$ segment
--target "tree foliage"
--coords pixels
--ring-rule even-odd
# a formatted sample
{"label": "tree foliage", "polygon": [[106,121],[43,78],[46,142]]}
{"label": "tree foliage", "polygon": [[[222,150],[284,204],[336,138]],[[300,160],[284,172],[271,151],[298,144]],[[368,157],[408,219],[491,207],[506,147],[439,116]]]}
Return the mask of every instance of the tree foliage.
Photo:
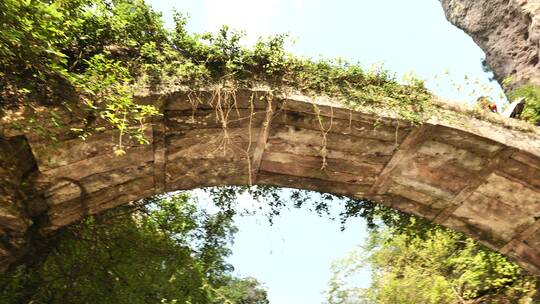
{"label": "tree foliage", "polygon": [[[536,278],[530,275],[513,262],[502,255],[461,234],[412,215],[404,213],[369,200],[355,199],[324,193],[316,193],[312,191],[255,186],[257,187],[224,187],[208,189],[215,203],[224,210],[237,210],[236,201],[239,196],[247,193],[257,200],[264,203],[261,212],[265,212],[270,221],[285,208],[305,208],[322,216],[338,219],[344,230],[349,219],[359,217],[366,221],[370,237],[362,250],[353,251],[348,257],[336,263],[333,269],[334,274],[329,283],[328,304],[380,303],[435,303],[462,304],[485,303],[531,303],[539,298],[536,292]],[[366,289],[350,287],[350,284],[365,266],[372,270],[372,285]]]}
{"label": "tree foliage", "polygon": [[145,202],[120,208],[99,216],[88,218],[83,222],[62,231],[53,250],[44,263],[36,268],[29,268],[23,265],[0,279],[0,302],[5,303],[178,303],[215,304],[219,303],[242,304],[267,304],[266,292],[256,280],[251,278],[243,279],[230,276],[232,266],[225,261],[230,252],[229,246],[236,229],[229,215],[219,212],[212,215],[197,209],[195,202],[184,193],[169,197],[156,198],[149,204]]}
{"label": "tree foliage", "polygon": [[[246,193],[268,205],[260,212],[265,212],[270,221],[285,208],[306,208],[322,216],[339,219],[344,230],[347,220],[353,217],[363,217],[368,223],[370,238],[362,251],[354,251],[348,258],[334,265],[334,275],[329,284],[328,302],[332,304],[373,303],[525,303],[534,296],[536,280],[506,258],[457,233],[367,200],[354,200],[327,194],[301,190],[266,187],[225,187],[206,189],[219,211],[210,215],[202,211],[184,194],[167,197],[159,197],[126,206],[92,218],[62,231],[57,244],[45,263],[37,268],[20,267],[0,281],[0,300],[7,303],[28,303],[32,300],[45,303],[61,303],[63,299],[70,299],[70,303],[85,303],[92,299],[99,299],[103,302],[166,303],[228,303],[267,304],[266,292],[254,278],[239,279],[229,275],[233,267],[224,260],[230,253],[229,245],[236,230],[231,219],[238,214],[237,197]],[[366,289],[350,287],[347,280],[366,265],[372,270],[373,285]]]}
{"label": "tree foliage", "polygon": [[[239,88],[254,88],[266,85],[276,92],[284,94],[292,90],[310,94],[324,94],[341,98],[353,106],[383,107],[413,121],[423,120],[430,104],[431,96],[420,81],[411,80],[409,84],[400,84],[391,73],[379,67],[366,71],[358,64],[352,64],[342,60],[313,60],[292,55],[284,49],[288,38],[284,35],[261,39],[250,49],[241,44],[242,34],[225,26],[218,33],[191,34],[186,29],[187,19],[181,14],[175,15],[175,27],[171,30],[165,29],[160,14],[155,12],[142,0],[5,0],[0,5],[0,109],[23,103],[62,104],[67,107],[84,109],[88,130],[77,130],[83,137],[92,133],[92,122],[100,118],[121,134],[133,135],[140,141],[145,142],[140,126],[157,113],[154,107],[139,105],[133,101],[133,94],[144,89],[159,90],[197,90],[211,87],[226,88],[233,91]],[[120,141],[117,154],[123,154]]]}
{"label": "tree foliage", "polygon": [[226,186],[206,188],[215,205],[225,212],[236,214],[239,210],[237,205],[239,197],[245,194],[260,202],[259,211],[266,215],[271,224],[274,217],[279,216],[283,208],[304,208],[315,213],[320,216],[324,216],[334,220],[338,219],[341,224],[341,230],[345,229],[348,220],[359,217],[365,220],[368,229],[376,231],[381,227],[387,226],[402,232],[414,233],[414,235],[423,236],[432,227],[430,223],[411,214],[407,214],[370,200],[354,198],[328,193],[319,193],[314,191],[290,188],[281,188],[269,186]]}
{"label": "tree foliage", "polygon": [[[369,240],[365,246],[350,253],[348,257],[337,262],[333,267],[333,276],[329,283],[327,298],[329,304],[380,303],[427,303],[468,304],[477,303],[533,303],[536,289],[535,277],[530,276],[500,254],[492,251],[480,245],[473,240],[439,226],[433,226],[423,237],[389,228],[371,232]],[[365,266],[370,267],[372,274],[372,282],[370,288],[361,288],[350,286],[350,280]]]}

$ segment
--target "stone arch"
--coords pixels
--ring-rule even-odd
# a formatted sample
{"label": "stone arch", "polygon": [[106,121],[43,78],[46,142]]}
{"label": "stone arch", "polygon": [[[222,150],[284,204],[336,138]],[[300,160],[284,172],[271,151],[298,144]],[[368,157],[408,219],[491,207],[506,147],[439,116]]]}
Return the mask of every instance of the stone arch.
{"label": "stone arch", "polygon": [[[235,104],[223,108],[221,114],[208,100],[212,98],[210,93],[199,93],[202,103],[194,107],[190,95],[182,92],[154,94],[139,97],[140,101],[158,106],[163,114],[152,123],[147,133],[150,145],[127,142],[126,155],[118,157],[112,153],[114,132],[106,130],[83,141],[64,132],[56,134],[57,141],[13,130],[3,130],[4,138],[25,135],[38,169],[23,181],[31,185],[31,192],[48,220],[40,229],[47,233],[77,221],[87,213],[92,214],[135,200],[170,191],[191,189],[208,186],[250,184],[294,187],[373,200],[399,210],[412,213],[468,235],[496,250],[514,258],[528,270],[540,275],[540,132],[536,128],[488,114],[486,118],[475,118],[466,110],[445,102],[437,102],[438,114],[418,127],[389,113],[350,109],[334,99],[299,96],[267,99],[267,91],[239,90],[236,94]],[[30,200],[23,192],[20,199],[13,199],[9,202],[16,207],[9,217],[0,218],[0,224],[23,222],[12,230],[23,236],[34,214],[23,206]],[[226,132],[219,115],[228,115]]]}

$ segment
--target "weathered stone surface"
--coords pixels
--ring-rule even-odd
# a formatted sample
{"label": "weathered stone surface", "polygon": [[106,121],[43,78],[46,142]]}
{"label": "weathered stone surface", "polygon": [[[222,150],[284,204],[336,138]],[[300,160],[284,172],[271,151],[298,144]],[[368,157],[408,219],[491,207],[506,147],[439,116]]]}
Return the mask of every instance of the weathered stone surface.
{"label": "weathered stone surface", "polygon": [[[35,155],[38,162],[39,169],[43,171],[67,165],[71,163],[102,155],[110,155],[113,148],[118,145],[118,132],[114,131],[106,131],[94,135],[90,141],[83,140],[79,138],[70,139],[58,142],[51,142],[49,139],[44,142],[38,141],[31,141],[32,151]],[[129,150],[132,148],[142,146],[129,137],[123,138],[123,146],[124,150]],[[145,133],[145,137],[152,141],[152,134],[151,129],[147,129]]]}
{"label": "weathered stone surface", "polygon": [[[302,129],[297,127],[291,126],[282,127],[278,126],[270,133],[270,139],[279,139],[296,144],[305,145],[309,147],[315,147],[320,150],[324,148],[328,150],[345,152],[358,154],[363,156],[366,155],[377,156],[392,155],[396,147],[394,142],[381,141],[376,139],[366,138],[359,139],[351,136],[329,133],[325,136],[323,136],[324,131],[318,130]],[[326,142],[323,147],[323,140],[326,136]]]}
{"label": "weathered stone surface", "polygon": [[[13,168],[23,168],[18,160],[19,166],[2,168],[0,176],[4,176],[0,200],[9,202],[0,206],[0,233],[9,233],[13,245],[0,247],[0,258],[7,262],[15,260],[12,250],[28,228],[30,218],[24,214],[24,197],[16,191],[25,178],[46,205],[42,210],[48,219],[39,227],[45,234],[80,220],[85,216],[158,193],[210,186],[258,184],[299,188],[373,200],[400,210],[414,214],[466,233],[493,248],[514,257],[527,268],[540,275],[539,255],[540,211],[540,130],[507,128],[504,123],[492,123],[454,113],[451,120],[433,119],[419,127],[413,127],[396,117],[351,110],[327,98],[321,101],[289,98],[285,100],[257,98],[266,102],[251,109],[251,96],[243,90],[236,98],[229,108],[207,107],[201,98],[196,108],[181,103],[183,94],[154,95],[145,99],[146,104],[154,102],[164,112],[148,130],[150,145],[144,146],[126,141],[126,155],[117,158],[112,151],[116,143],[113,132],[107,131],[83,141],[66,136],[57,143],[34,137],[29,141],[34,165],[32,175],[15,177],[9,175]],[[233,121],[222,124],[223,112]]]}
{"label": "weathered stone surface", "polygon": [[[154,156],[152,146],[139,146],[127,150],[125,155],[121,158],[114,155],[113,150],[102,150],[104,153],[87,159],[72,162],[70,161],[64,161],[70,164],[69,165],[58,167],[48,170],[40,171],[41,174],[37,177],[37,181],[46,183],[59,177],[77,180],[96,174],[107,172],[113,172],[118,169],[150,161],[152,161]],[[50,153],[57,153],[53,151]]]}
{"label": "weathered stone surface", "polygon": [[501,246],[512,240],[519,233],[534,223],[534,219],[525,212],[519,208],[515,208],[500,201],[477,192],[472,194],[451,216],[452,220],[447,222],[449,227],[459,230],[463,228],[454,227],[452,221],[459,221],[466,225],[469,230],[463,232],[474,233],[477,231],[487,236],[481,240],[490,243],[494,246]]}
{"label": "weathered stone surface", "polygon": [[395,209],[397,209],[407,213],[410,213],[426,219],[431,220],[438,214],[440,210],[435,208],[431,206],[425,205],[414,200],[409,198],[389,193],[384,196],[379,198],[375,197],[371,198],[376,201],[381,202]]}
{"label": "weathered stone surface", "polygon": [[327,181],[314,178],[304,177],[300,177],[283,174],[269,173],[262,170],[258,175],[257,184],[261,185],[265,185],[285,187],[302,189],[330,193],[338,195],[350,196],[359,198],[364,196],[364,193],[368,192],[370,187],[362,184],[354,184],[335,182],[330,183]]}
{"label": "weathered stone surface", "polygon": [[[60,187],[51,191],[52,196],[46,198],[49,208],[48,213],[49,220],[47,226],[42,228],[46,232],[54,231],[66,225],[73,223],[90,214],[95,214],[100,212],[134,200],[145,198],[155,193],[153,176],[149,170],[139,169],[139,174],[130,175],[118,180],[109,176],[102,175],[102,183],[97,183],[99,186],[95,189],[96,180],[86,179],[60,184]],[[115,175],[119,173],[110,171],[110,175]],[[110,184],[105,184],[107,180],[112,181]],[[130,167],[127,171],[134,171]]]}
{"label": "weathered stone surface", "polygon": [[[270,136],[266,145],[266,151],[271,152],[278,152],[289,153],[314,157],[321,157],[321,149],[320,145],[306,144],[295,142],[290,142],[277,136]],[[359,163],[376,165],[385,164],[390,160],[392,154],[372,153],[367,153],[360,151],[349,151],[327,150],[327,155],[325,156],[329,159],[342,160],[352,160]]]}
{"label": "weathered stone surface", "polygon": [[[338,173],[339,172],[359,177],[367,177],[371,178],[379,173],[383,168],[383,164],[374,164],[364,163],[357,161],[353,158],[349,159],[336,159],[325,157],[325,168],[322,170],[323,159],[320,155],[316,156],[278,152],[271,152],[267,151],[263,156],[263,162],[267,162],[287,164],[294,166],[299,164],[307,168],[317,169],[317,171]],[[374,180],[371,180],[367,183],[372,184]]]}
{"label": "weathered stone surface", "polygon": [[250,132],[246,132],[247,126],[246,129],[234,128],[229,128],[225,131],[220,128],[195,130],[187,132],[181,135],[175,135],[167,136],[166,141],[168,149],[167,160],[173,160],[184,155],[198,155],[205,158],[214,158],[231,156],[232,157],[243,157],[242,154],[246,154],[250,141],[253,149],[261,129],[253,127]]}
{"label": "weathered stone surface", "polygon": [[[323,120],[323,129],[332,134],[339,134],[359,137],[360,140],[366,138],[384,141],[401,142],[410,130],[410,127],[402,126],[375,125],[373,121],[366,121],[332,118],[331,122],[326,116]],[[318,120],[317,115],[313,113],[306,113],[290,111],[280,111],[272,121],[273,125],[279,125],[292,126],[304,129],[311,129],[317,131],[321,130]]]}
{"label": "weathered stone surface", "polygon": [[[452,166],[458,167],[457,171],[461,170],[470,172],[473,171],[480,171],[486,163],[489,162],[489,158],[482,157],[464,149],[460,149],[445,142],[430,140],[426,140],[423,144],[419,146],[415,158],[422,163],[428,163],[437,168],[442,167],[446,168]],[[454,173],[459,175],[459,172]]]}
{"label": "weathered stone surface", "polygon": [[537,189],[540,189],[540,167],[536,167],[534,164],[526,163],[519,161],[518,162],[519,156],[517,152],[511,159],[507,160],[506,165],[500,169],[501,173],[508,176],[514,176],[520,180],[525,181],[528,185]]}
{"label": "weathered stone surface", "polygon": [[168,163],[166,170],[166,188],[168,191],[181,190],[185,190],[202,187],[232,185],[244,185],[249,183],[249,172],[247,159],[243,159],[235,160],[231,158],[213,158],[205,159],[200,157],[192,158],[187,156],[184,158],[180,158]]}
{"label": "weathered stone surface", "polygon": [[486,61],[494,72],[496,78],[499,82],[510,76],[516,83],[523,83],[529,81],[540,86],[540,66],[539,62],[540,48],[540,1],[536,0],[440,0],[447,16],[448,20],[471,36],[486,54]]}

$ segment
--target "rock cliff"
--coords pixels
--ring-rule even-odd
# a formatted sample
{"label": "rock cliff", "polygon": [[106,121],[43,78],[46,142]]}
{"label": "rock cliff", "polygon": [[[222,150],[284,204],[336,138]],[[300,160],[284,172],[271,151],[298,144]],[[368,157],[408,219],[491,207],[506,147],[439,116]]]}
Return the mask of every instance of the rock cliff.
{"label": "rock cliff", "polygon": [[539,62],[540,48],[540,0],[440,0],[449,21],[470,35],[486,54],[486,63],[494,73],[496,79],[500,84],[504,78],[511,77],[513,85],[517,85],[529,82],[540,86],[540,66]]}

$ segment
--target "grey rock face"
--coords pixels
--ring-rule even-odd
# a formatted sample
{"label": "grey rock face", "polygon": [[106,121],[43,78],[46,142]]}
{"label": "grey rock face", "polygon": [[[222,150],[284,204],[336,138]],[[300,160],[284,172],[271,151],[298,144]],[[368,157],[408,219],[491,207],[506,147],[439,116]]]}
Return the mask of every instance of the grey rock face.
{"label": "grey rock face", "polygon": [[517,85],[529,82],[540,85],[540,66],[539,62],[540,48],[540,0],[440,0],[448,20],[471,36],[474,40],[486,54],[486,62],[493,71],[496,79],[500,84],[506,77],[511,77],[513,85]]}

